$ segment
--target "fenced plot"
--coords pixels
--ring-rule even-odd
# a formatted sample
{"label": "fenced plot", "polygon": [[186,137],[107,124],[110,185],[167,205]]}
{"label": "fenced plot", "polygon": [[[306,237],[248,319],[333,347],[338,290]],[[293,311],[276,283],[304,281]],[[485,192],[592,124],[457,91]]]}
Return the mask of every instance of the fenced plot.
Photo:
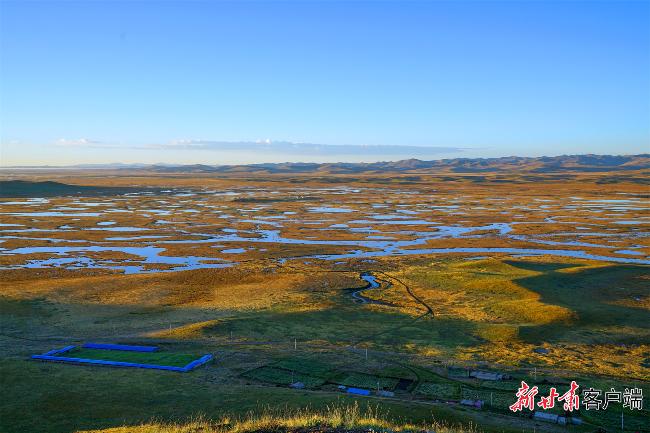
{"label": "fenced plot", "polygon": [[332,368],[329,366],[320,362],[307,359],[284,359],[271,364],[274,367],[318,377],[326,377],[330,375]]}
{"label": "fenced plot", "polygon": [[416,393],[431,398],[455,400],[459,400],[461,394],[459,385],[447,383],[442,383],[424,382],[419,385],[416,390]]}
{"label": "fenced plot", "polygon": [[462,387],[462,392],[461,394],[463,399],[482,400],[486,405],[490,405],[493,407],[501,409],[508,409],[516,400],[515,394],[516,390],[511,393],[495,391],[491,391],[482,389],[475,389]]}
{"label": "fenced plot", "polygon": [[66,356],[76,358],[125,362],[183,367],[198,358],[196,355],[180,353],[162,352],[135,352],[114,350],[77,348],[66,353]]}
{"label": "fenced plot", "polygon": [[199,356],[195,355],[162,351],[158,351],[156,347],[117,345],[100,345],[91,343],[81,347],[69,346],[59,349],[52,350],[42,355],[32,355],[32,359],[55,362],[122,367],[129,367],[187,372],[212,360],[212,355]]}
{"label": "fenced plot", "polygon": [[315,388],[320,386],[327,382],[325,378],[313,376],[299,372],[282,369],[268,366],[264,366],[247,372],[242,375],[244,377],[264,382],[287,386],[293,383],[300,382],[304,384],[306,388]]}
{"label": "fenced plot", "polygon": [[393,390],[399,382],[399,379],[390,377],[384,377],[354,372],[352,373],[343,373],[330,380],[334,383],[351,387],[370,389]]}
{"label": "fenced plot", "polygon": [[516,392],[516,391],[520,385],[520,382],[515,380],[508,381],[480,381],[478,385],[482,388],[490,390],[491,389],[510,392]]}

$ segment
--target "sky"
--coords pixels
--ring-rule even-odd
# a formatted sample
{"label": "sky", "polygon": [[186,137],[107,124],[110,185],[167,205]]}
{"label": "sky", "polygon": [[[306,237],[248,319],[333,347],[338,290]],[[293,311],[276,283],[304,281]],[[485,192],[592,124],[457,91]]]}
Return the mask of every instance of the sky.
{"label": "sky", "polygon": [[317,162],[398,160],[413,157],[421,159],[578,154],[629,154],[650,152],[650,1],[570,1],[298,2],[49,1],[45,2],[0,0],[0,165],[64,165],[94,163],[183,163],[228,164],[293,161]]}

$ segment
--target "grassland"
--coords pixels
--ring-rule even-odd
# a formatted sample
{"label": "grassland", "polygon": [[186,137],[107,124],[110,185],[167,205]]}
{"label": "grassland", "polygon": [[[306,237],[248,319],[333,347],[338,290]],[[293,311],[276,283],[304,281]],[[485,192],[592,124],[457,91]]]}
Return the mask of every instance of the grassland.
{"label": "grassland", "polygon": [[[94,177],[84,173],[58,180],[89,185],[159,188],[150,194],[122,196],[52,197],[47,202],[19,200],[2,208],[2,229],[0,284],[0,379],[4,397],[0,409],[0,432],[71,432],[115,427],[119,431],[248,431],[252,425],[292,429],[320,422],[335,428],[336,422],[327,421],[327,408],[336,405],[376,405],[383,414],[380,425],[395,430],[437,422],[477,426],[485,432],[557,431],[558,427],[508,413],[520,380],[564,389],[571,380],[601,389],[639,386],[649,395],[650,351],[648,265],[607,261],[607,257],[645,258],[650,250],[643,224],[616,224],[643,219],[643,189],[633,182],[597,183],[603,176],[584,182],[547,179],[545,183],[476,182],[467,175],[448,180],[336,176],[337,183],[304,177],[202,178],[191,176]],[[215,361],[188,374],[41,363],[27,359],[29,355],[89,341],[161,346],[161,354],[215,354]],[[504,251],[440,253],[419,250],[447,248],[552,248],[603,256],[603,260]],[[565,431],[588,431],[620,425],[619,410],[580,414],[585,423]],[[340,392],[338,385],[393,391],[394,397],[354,397]],[[624,410],[628,431],[647,431],[648,412]],[[284,421],[268,417],[260,424],[244,423],[247,413],[284,410]],[[467,377],[475,369],[509,374],[513,379],[495,382]],[[55,252],[10,253],[20,248],[93,247],[96,249]],[[425,242],[401,245],[398,253],[372,242],[411,242],[424,236]],[[457,403],[462,398],[490,401],[482,411]],[[360,274],[368,272],[382,285],[367,291]],[[317,207],[348,208],[351,212],[315,213]],[[623,193],[634,202],[603,203],[593,200],[619,200]],[[84,261],[80,266],[48,261],[60,259]],[[353,291],[377,303],[354,302]],[[460,235],[445,234],[469,226],[477,229]],[[99,214],[38,216],[46,212]],[[548,193],[561,183],[564,196]],[[222,417],[241,420],[224,427]],[[309,407],[309,415],[287,415]],[[220,269],[201,266],[215,263],[229,265]],[[118,226],[134,233],[104,230]],[[302,381],[305,390],[288,387]],[[373,250],[389,253],[366,257]],[[636,254],[616,253],[628,249]]]}
{"label": "grassland", "polygon": [[150,424],[126,428],[122,427],[84,432],[85,433],[187,433],[198,432],[211,433],[242,433],[263,431],[292,432],[296,431],[345,432],[378,431],[391,432],[408,432],[435,431],[441,433],[468,433],[476,431],[473,427],[451,426],[438,423],[428,424],[420,424],[398,423],[388,420],[371,407],[367,407],[363,411],[357,404],[349,406],[333,406],[321,411],[306,410],[290,411],[266,411],[261,414],[252,414],[242,419],[226,417],[216,422],[205,421],[201,419],[185,424]]}
{"label": "grassland", "polygon": [[189,354],[166,352],[143,352],[123,351],[103,350],[83,348],[75,348],[55,356],[63,357],[124,362],[169,366],[182,367],[199,358],[199,356]]}

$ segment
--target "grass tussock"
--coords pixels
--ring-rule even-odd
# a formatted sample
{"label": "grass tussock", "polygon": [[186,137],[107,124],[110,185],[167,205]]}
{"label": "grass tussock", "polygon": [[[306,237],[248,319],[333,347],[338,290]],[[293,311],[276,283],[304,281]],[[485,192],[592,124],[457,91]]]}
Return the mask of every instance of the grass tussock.
{"label": "grass tussock", "polygon": [[436,422],[427,424],[414,424],[392,420],[385,414],[380,413],[379,409],[369,405],[362,410],[356,402],[352,405],[340,405],[330,406],[323,410],[317,411],[308,408],[295,410],[285,409],[266,409],[260,412],[250,412],[245,416],[237,418],[225,416],[218,420],[211,420],[204,417],[200,417],[185,423],[163,423],[153,422],[135,426],[126,426],[101,430],[84,431],[79,433],[238,433],[269,432],[359,432],[363,431],[396,432],[429,432],[434,431],[438,433],[476,433],[480,432],[473,426],[448,426]]}

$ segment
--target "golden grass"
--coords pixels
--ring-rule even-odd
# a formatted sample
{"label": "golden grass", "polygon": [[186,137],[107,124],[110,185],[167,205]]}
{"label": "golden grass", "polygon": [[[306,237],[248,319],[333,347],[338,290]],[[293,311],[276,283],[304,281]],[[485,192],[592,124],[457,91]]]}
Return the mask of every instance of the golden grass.
{"label": "golden grass", "polygon": [[221,321],[216,319],[214,320],[210,320],[193,323],[186,325],[155,331],[145,334],[146,337],[162,338],[189,339],[203,337],[205,329],[216,325]]}
{"label": "golden grass", "polygon": [[205,269],[183,272],[123,275],[118,278],[111,274],[82,277],[44,278],[37,277],[22,281],[18,284],[8,279],[0,283],[0,292],[7,297],[17,299],[37,299],[44,298],[50,301],[69,304],[136,305],[140,307],[164,306],[169,307],[206,308],[225,310],[250,310],[267,308],[283,303],[287,308],[298,311],[327,307],[327,303],[316,304],[310,301],[311,295],[359,284],[356,274],[316,273],[311,274],[275,272],[275,269],[251,265],[242,265],[235,268],[213,270]]}
{"label": "golden grass", "polygon": [[[434,309],[437,320],[462,320],[470,324],[467,333],[479,339],[478,344],[455,348],[451,351],[442,347],[419,345],[406,345],[402,349],[427,356],[455,358],[462,361],[485,361],[515,366],[537,365],[583,372],[648,378],[647,357],[649,350],[647,331],[642,323],[611,322],[610,314],[620,315],[625,313],[615,308],[628,307],[630,314],[639,309],[647,309],[648,297],[643,295],[643,270],[631,268],[624,269],[598,263],[565,259],[536,258],[519,261],[492,259],[467,261],[446,258],[433,262],[424,261],[401,266],[400,271],[390,273],[410,286],[413,291]],[[401,301],[402,310],[416,316],[419,312],[415,301],[405,299],[403,290],[397,288],[379,293],[385,301]],[[551,351],[549,355],[537,354],[532,350],[541,345]],[[617,340],[617,344],[608,344],[608,334]],[[605,276],[612,279],[613,284],[601,278]],[[583,283],[585,277],[594,283]],[[613,305],[611,312],[606,305]],[[436,318],[431,323],[435,326]]]}
{"label": "golden grass", "polygon": [[462,360],[480,360],[505,365],[526,366],[544,366],[550,368],[578,372],[585,374],[599,374],[619,377],[623,374],[629,379],[650,380],[648,368],[642,366],[650,350],[650,345],[646,344],[631,345],[624,348],[617,345],[609,345],[605,344],[593,345],[576,343],[572,344],[550,345],[542,345],[551,351],[546,355],[537,354],[531,350],[539,346],[516,341],[506,341],[501,344],[489,343],[459,350],[458,358]]}
{"label": "golden grass", "polygon": [[471,425],[467,426],[447,426],[439,423],[423,424],[418,425],[405,422],[400,423],[390,420],[377,409],[369,406],[363,410],[356,404],[347,406],[332,406],[320,411],[316,411],[308,409],[292,410],[276,410],[268,409],[258,413],[251,412],[247,416],[239,418],[225,417],[215,421],[201,417],[191,422],[183,424],[166,424],[153,422],[136,426],[128,426],[98,430],[83,431],[79,433],[235,433],[304,431],[308,429],[322,432],[331,431],[341,432],[352,431],[416,432],[427,431],[434,431],[438,433],[474,433],[479,431]]}
{"label": "golden grass", "polygon": [[[539,272],[529,271],[514,268],[497,259],[470,261],[444,259],[424,266],[403,266],[399,272],[390,273],[409,285],[417,295],[434,308],[436,315],[440,317],[453,317],[475,322],[499,324],[543,324],[570,320],[572,312],[566,308],[541,302],[540,295],[518,284],[514,279],[541,274]],[[404,289],[397,284],[397,288],[392,291],[382,292],[383,300],[410,307],[411,314],[416,315],[421,314],[416,301],[404,295]],[[403,312],[408,312],[410,308],[405,308]]]}

